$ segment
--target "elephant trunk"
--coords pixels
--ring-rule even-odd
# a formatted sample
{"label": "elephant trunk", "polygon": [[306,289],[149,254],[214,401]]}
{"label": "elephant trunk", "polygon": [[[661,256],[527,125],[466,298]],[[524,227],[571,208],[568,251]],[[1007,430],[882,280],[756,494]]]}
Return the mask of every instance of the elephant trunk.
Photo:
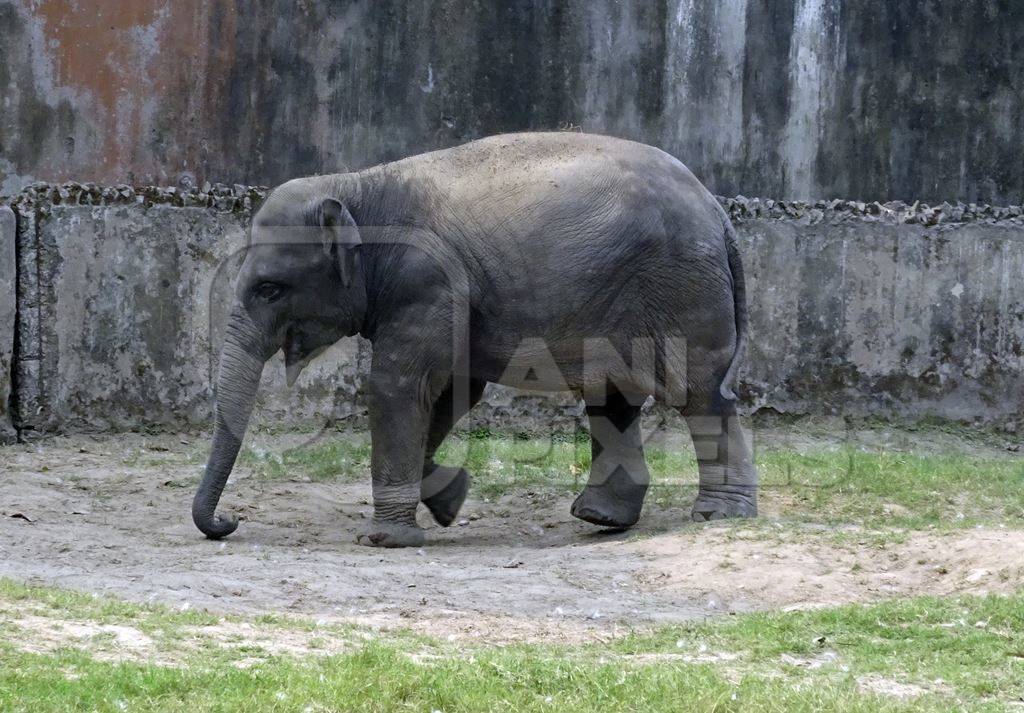
{"label": "elephant trunk", "polygon": [[216,387],[215,428],[211,450],[202,480],[193,501],[192,514],[196,526],[210,539],[220,539],[232,533],[238,527],[237,517],[226,518],[216,514],[216,508],[239,451],[252,410],[264,363],[276,349],[267,353],[269,346],[245,311],[237,306],[228,324],[220,361]]}

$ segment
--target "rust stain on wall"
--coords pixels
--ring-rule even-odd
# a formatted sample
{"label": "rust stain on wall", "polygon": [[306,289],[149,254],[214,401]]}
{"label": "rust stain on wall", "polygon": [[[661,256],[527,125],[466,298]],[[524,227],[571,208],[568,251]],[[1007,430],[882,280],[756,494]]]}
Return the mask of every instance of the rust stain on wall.
{"label": "rust stain on wall", "polygon": [[[90,177],[102,180],[125,180],[124,167],[129,166],[148,177],[168,178],[143,148],[152,143],[156,105],[167,102],[178,106],[180,119],[187,122],[190,113],[199,109],[188,97],[202,82],[207,2],[118,2],[114,0],[41,0],[35,8],[36,16],[41,19],[46,51],[52,62],[55,84],[86,93],[93,104],[88,111],[102,126],[102,148],[95,156],[95,167]],[[62,178],[76,178],[67,168],[60,171]]]}
{"label": "rust stain on wall", "polygon": [[145,58],[140,56],[139,39],[154,22],[156,13],[154,7],[139,3],[87,0],[45,0],[39,4],[37,11],[43,23],[46,50],[52,58],[56,83],[88,91],[95,103],[98,114],[111,119],[104,128],[104,147],[99,158],[101,174],[127,160],[128,147],[137,141],[140,131],[140,107],[135,99],[148,91]]}

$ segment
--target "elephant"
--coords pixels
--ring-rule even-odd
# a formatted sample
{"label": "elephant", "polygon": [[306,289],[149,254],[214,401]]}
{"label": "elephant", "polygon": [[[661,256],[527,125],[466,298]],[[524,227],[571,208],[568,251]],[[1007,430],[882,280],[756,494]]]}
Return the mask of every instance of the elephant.
{"label": "elephant", "polygon": [[588,481],[570,508],[574,516],[602,528],[627,529],[638,521],[649,482],[639,418],[649,396],[681,412],[697,450],[699,487],[691,518],[697,521],[757,515],[757,475],[747,434],[739,425],[734,387],[749,333],[744,275],[735,232],[718,201],[679,160],[656,148],[624,139],[573,132],[527,132],[493,136],[358,171],[293,179],[273,189],[257,210],[237,277],[216,379],[214,435],[205,472],[193,501],[193,521],[208,538],[219,539],[235,531],[238,520],[215,512],[240,447],[265,362],[282,349],[290,385],[309,361],[341,338],[360,334],[372,344],[372,361],[365,385],[370,430],[373,516],[357,541],[368,546],[421,546],[426,538],[415,516],[421,501],[442,527],[455,520],[471,480],[465,469],[435,464],[435,452],[455,424],[480,398],[487,383],[581,394],[591,428],[592,465]]}

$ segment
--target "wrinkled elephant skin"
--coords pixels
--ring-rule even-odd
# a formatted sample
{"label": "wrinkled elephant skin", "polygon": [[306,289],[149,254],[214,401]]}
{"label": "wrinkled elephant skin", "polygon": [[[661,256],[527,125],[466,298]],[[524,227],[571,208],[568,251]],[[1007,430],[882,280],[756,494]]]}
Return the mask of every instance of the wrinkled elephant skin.
{"label": "wrinkled elephant skin", "polygon": [[215,434],[206,472],[192,507],[196,526],[212,539],[231,534],[238,522],[216,515],[216,507],[244,436],[264,361],[283,349],[290,383],[317,353],[342,338],[360,333],[374,344],[368,385],[374,518],[359,541],[372,546],[411,546],[425,541],[414,515],[421,500],[442,526],[453,522],[471,484],[466,470],[434,464],[434,453],[452,427],[479,399],[487,382],[537,389],[573,391],[583,396],[591,426],[593,459],[589,481],[571,508],[574,516],[604,528],[628,528],[638,520],[649,481],[640,429],[641,405],[649,395],[682,411],[698,453],[699,489],[692,515],[697,521],[756,515],[757,478],[747,440],[737,421],[733,385],[746,338],[747,319],[743,270],[731,224],[714,198],[680,162],[656,148],[613,138],[566,132],[501,135],[353,173],[297,179],[275,188],[255,216],[249,245],[239,273],[218,376]]}

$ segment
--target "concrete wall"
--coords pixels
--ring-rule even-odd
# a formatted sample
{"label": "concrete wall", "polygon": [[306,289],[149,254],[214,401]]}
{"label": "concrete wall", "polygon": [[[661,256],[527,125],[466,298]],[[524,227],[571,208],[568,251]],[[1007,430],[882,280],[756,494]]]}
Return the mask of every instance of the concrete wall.
{"label": "concrete wall", "polygon": [[[753,336],[740,390],[748,410],[767,408],[796,413],[875,414],[888,417],[1002,420],[1024,413],[1024,218],[1020,207],[937,206],[844,202],[803,203],[722,199],[738,229],[747,270]],[[18,215],[18,332],[16,422],[26,432],[95,428],[176,427],[209,424],[210,388],[237,251],[260,190],[219,186],[207,193],[181,193],[174,190],[43,186],[22,194],[14,205]],[[357,391],[368,364],[369,344],[356,339],[344,341],[307,368],[294,391],[286,388],[280,355],[266,368],[256,418],[268,424],[312,425],[364,415]],[[564,426],[581,415],[580,405],[567,397],[548,399],[493,387],[476,413],[478,422],[503,427],[536,427],[553,420]]]}
{"label": "concrete wall", "polygon": [[853,197],[868,200],[1024,202],[1024,3],[1010,0],[885,0],[858,3],[839,0],[354,0],[225,0],[198,2],[151,0],[0,0],[0,185],[11,193],[33,180],[176,185],[177,181],[274,184],[297,175],[351,169],[501,131],[568,126],[644,140],[677,155],[716,193],[802,198]]}
{"label": "concrete wall", "polygon": [[915,418],[931,415],[958,420],[1004,420],[1024,413],[1024,222],[978,221],[930,228],[917,224],[845,218],[814,223],[807,218],[797,221],[756,219],[740,224],[750,278],[752,338],[744,395],[751,408],[770,407],[783,412],[861,414]]}
{"label": "concrete wall", "polygon": [[[220,330],[231,299],[231,280],[237,267],[237,251],[244,243],[253,202],[263,195],[257,190],[233,191],[225,187],[197,202],[191,195],[188,208],[176,192],[123,190],[63,191],[24,194],[17,207],[24,229],[20,233],[22,312],[19,343],[17,425],[37,431],[134,428],[141,425],[176,426],[208,423],[210,416],[211,386],[222,337]],[[352,340],[338,345],[309,369],[295,390],[285,389],[282,359],[278,356],[266,369],[260,397],[260,418],[271,421],[285,416],[308,424],[322,416],[346,417],[354,410],[356,367],[363,346]],[[94,201],[99,205],[80,205],[79,200]]]}

